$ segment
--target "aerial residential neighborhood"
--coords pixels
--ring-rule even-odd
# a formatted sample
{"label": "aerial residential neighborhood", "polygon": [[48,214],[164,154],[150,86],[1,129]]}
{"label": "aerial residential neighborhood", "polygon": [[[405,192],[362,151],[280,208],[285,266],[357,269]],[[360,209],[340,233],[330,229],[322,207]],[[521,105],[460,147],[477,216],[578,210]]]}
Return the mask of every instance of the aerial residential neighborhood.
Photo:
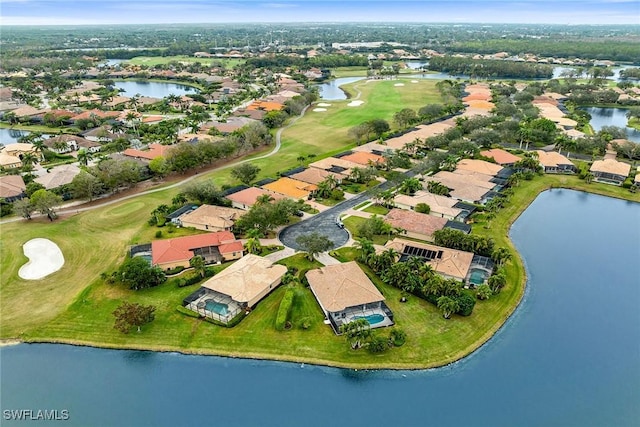
{"label": "aerial residential neighborhood", "polygon": [[[373,396],[387,380],[393,409],[399,397],[432,385],[409,371],[436,368],[433,379],[451,394],[474,395],[468,411],[450,410],[456,425],[519,425],[473,406],[482,386],[509,401],[518,393],[500,388],[512,380],[535,391],[532,399],[555,411],[530,375],[556,367],[543,356],[552,348],[559,367],[555,376],[585,393],[610,380],[607,371],[591,383],[574,372],[588,370],[575,354],[591,334],[624,357],[623,366],[635,366],[633,307],[600,310],[635,300],[631,289],[640,201],[640,58],[637,23],[590,25],[486,23],[410,23],[396,14],[401,9],[423,15],[424,4],[401,2],[379,22],[333,22],[175,23],[167,16],[159,22],[94,25],[9,25],[3,30],[0,69],[0,344],[0,359],[14,357],[3,373],[3,409],[30,406],[10,374],[32,374],[14,365],[32,356],[10,356],[38,347],[45,353],[87,347],[106,367],[129,355],[128,378],[141,378],[136,363],[167,363],[165,356],[180,360],[181,392],[233,412],[242,425],[261,425],[253,411],[239,408],[235,396],[245,395],[271,421],[279,398],[296,402],[286,421],[262,425],[293,425],[315,411],[289,381],[330,381],[337,392],[326,395],[337,421],[364,425],[332,395],[348,396],[355,384]],[[318,4],[247,4],[225,0],[214,7],[207,2],[161,3],[147,10],[151,21],[165,9],[184,7],[182,19],[193,18],[194,9],[226,16],[297,12],[327,17]],[[132,416],[135,425],[202,425],[213,421],[199,414],[178,418],[167,403],[153,422]],[[593,423],[626,426],[637,410],[622,404]],[[587,424],[585,417],[559,410],[535,425]],[[91,14],[150,7],[146,2],[97,4]],[[137,391],[165,375],[160,367],[140,380],[113,380]],[[464,376],[482,372],[486,365],[492,380],[463,377],[470,388],[451,385]],[[606,2],[600,13],[627,8],[629,2]],[[73,406],[45,416],[74,419]],[[418,418],[401,413],[397,425],[416,425]],[[10,22],[21,21],[13,1],[6,8]],[[362,409],[386,404],[375,396],[367,403],[357,398]],[[610,329],[611,321],[626,331],[624,342]],[[321,378],[315,365],[339,368]],[[124,425],[112,414],[104,416],[104,425]],[[499,6],[512,11],[512,4],[483,5],[482,14]],[[607,357],[584,350],[587,363]],[[606,405],[589,394],[584,407]],[[562,1],[557,6],[565,18],[573,15]],[[627,395],[614,386],[605,390],[612,396]],[[24,416],[3,411],[5,422]],[[363,413],[368,426],[382,423]],[[242,366],[230,358],[256,359]],[[334,383],[338,371],[349,386]],[[41,13],[58,14],[45,3]],[[269,361],[290,362],[285,370]],[[437,411],[433,423],[447,424]],[[150,412],[158,403],[139,403]],[[49,376],[42,383],[60,389]],[[97,420],[95,412],[76,420]],[[135,361],[146,353],[151,362]],[[509,364],[520,359],[517,373]]]}

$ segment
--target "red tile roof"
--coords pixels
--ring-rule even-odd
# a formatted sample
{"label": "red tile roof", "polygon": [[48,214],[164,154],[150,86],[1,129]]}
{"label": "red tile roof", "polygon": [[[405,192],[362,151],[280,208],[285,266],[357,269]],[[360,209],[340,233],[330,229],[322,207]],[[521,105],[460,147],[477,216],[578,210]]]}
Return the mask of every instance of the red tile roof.
{"label": "red tile roof", "polygon": [[512,164],[518,162],[520,158],[504,150],[500,149],[489,149],[491,150],[481,151],[480,154],[485,157],[492,158],[496,161],[496,163],[501,165],[508,164]]}
{"label": "red tile roof", "polygon": [[152,241],[152,264],[155,265],[181,261],[190,260],[194,255],[193,250],[204,247],[217,246],[221,254],[242,251],[243,247],[242,243],[236,239],[232,232],[225,231],[210,233],[171,239]]}
{"label": "red tile roof", "polygon": [[129,148],[124,151],[123,154],[130,157],[152,160],[160,156],[164,156],[170,147],[171,146],[167,146],[159,144],[150,144],[148,150],[141,150]]}
{"label": "red tile roof", "polygon": [[383,157],[372,153],[364,152],[354,152],[354,153],[341,157],[344,160],[350,161],[362,165],[367,165],[370,163],[381,163],[385,160]]}

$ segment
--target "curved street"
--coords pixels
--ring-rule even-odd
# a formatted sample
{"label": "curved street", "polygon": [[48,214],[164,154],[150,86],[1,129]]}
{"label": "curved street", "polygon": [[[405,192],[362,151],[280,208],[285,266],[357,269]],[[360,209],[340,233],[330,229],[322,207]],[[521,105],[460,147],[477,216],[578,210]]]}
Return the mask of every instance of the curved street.
{"label": "curved street", "polygon": [[[371,191],[375,189],[382,190],[386,190],[397,184],[391,181],[386,181],[369,190],[359,194],[307,219],[287,227],[280,232],[278,237],[282,244],[290,248],[298,250],[302,250],[296,241],[299,236],[316,232],[321,235],[327,236],[334,244],[332,249],[338,248],[345,245],[349,239],[349,234],[347,230],[339,227],[337,224],[337,220],[342,213],[358,205],[371,197]],[[416,172],[408,171],[402,174],[406,178],[414,176]]]}

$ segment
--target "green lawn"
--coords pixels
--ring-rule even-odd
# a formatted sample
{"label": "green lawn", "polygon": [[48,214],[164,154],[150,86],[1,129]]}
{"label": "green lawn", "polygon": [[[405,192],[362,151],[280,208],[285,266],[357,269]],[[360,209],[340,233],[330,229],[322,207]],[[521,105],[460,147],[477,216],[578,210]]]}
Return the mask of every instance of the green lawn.
{"label": "green lawn", "polygon": [[363,210],[365,212],[380,215],[385,215],[391,211],[387,208],[383,206],[375,204],[373,204]]}
{"label": "green lawn", "polygon": [[[346,228],[351,234],[354,239],[361,237],[358,231],[359,226],[367,220],[360,217],[351,216],[342,220]],[[386,235],[376,235],[372,237],[373,244],[383,245],[391,238]]]}
{"label": "green lawn", "polygon": [[173,61],[177,62],[194,63],[198,62],[204,65],[209,65],[213,63],[220,63],[224,64],[226,68],[232,68],[236,65],[244,63],[243,59],[208,58],[197,58],[192,56],[180,55],[174,56],[155,56],[151,57],[145,56],[141,56],[135,57],[124,62],[127,64],[134,65],[146,65],[151,67],[156,65],[167,64]]}

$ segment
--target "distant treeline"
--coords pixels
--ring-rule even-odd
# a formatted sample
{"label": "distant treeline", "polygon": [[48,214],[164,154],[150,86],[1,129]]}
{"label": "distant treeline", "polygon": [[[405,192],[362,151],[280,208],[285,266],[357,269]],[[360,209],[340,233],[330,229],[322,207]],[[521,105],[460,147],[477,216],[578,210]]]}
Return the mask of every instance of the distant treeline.
{"label": "distant treeline", "polygon": [[271,68],[295,66],[302,68],[302,69],[314,67],[323,68],[330,68],[352,66],[368,66],[368,61],[366,57],[358,55],[328,55],[309,58],[303,58],[279,55],[273,57],[257,58],[251,58],[247,60],[247,64],[255,66],[257,68]]}
{"label": "distant treeline", "polygon": [[554,57],[609,60],[640,63],[640,44],[636,42],[629,42],[616,40],[598,41],[590,40],[586,42],[582,40],[534,39],[520,40],[516,39],[493,39],[489,40],[453,42],[448,48],[450,52],[489,54],[505,51],[512,55],[517,55],[526,52],[545,57]]}
{"label": "distant treeline", "polygon": [[429,69],[454,75],[466,75],[478,78],[492,77],[511,78],[551,78],[553,74],[553,66],[534,63],[518,62],[499,60],[476,60],[469,58],[461,58],[448,56],[431,58],[429,62]]}

